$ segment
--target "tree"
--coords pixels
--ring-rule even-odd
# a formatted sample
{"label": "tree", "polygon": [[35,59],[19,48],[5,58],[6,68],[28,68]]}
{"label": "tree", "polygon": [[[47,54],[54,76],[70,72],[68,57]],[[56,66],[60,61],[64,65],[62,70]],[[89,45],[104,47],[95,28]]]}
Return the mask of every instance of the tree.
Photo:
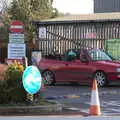
{"label": "tree", "polygon": [[58,16],[59,13],[58,12],[56,8],[55,10],[52,6],[53,0],[13,0],[9,6],[7,10],[8,13],[10,17],[10,20],[19,20],[23,22],[25,26],[25,33],[27,37],[27,40],[32,40],[34,35],[34,31],[33,33],[34,30],[35,32],[34,27],[31,21],[37,21],[45,19],[48,19]]}
{"label": "tree", "polygon": [[1,13],[0,16],[0,41],[4,42],[2,41],[7,42],[8,42],[8,36],[9,30],[8,32],[9,28],[9,24],[10,22],[8,16],[8,15],[5,11],[7,10],[8,6],[9,0],[0,0],[1,9],[0,12]]}

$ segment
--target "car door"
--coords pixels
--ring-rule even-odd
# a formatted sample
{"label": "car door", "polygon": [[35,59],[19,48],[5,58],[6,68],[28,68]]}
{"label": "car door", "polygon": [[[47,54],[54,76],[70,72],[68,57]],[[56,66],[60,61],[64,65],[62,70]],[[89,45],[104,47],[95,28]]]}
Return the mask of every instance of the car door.
{"label": "car door", "polygon": [[64,56],[63,60],[59,61],[58,60],[56,64],[58,68],[59,69],[56,69],[55,73],[55,77],[57,81],[63,81],[67,82],[73,80],[73,74],[71,72],[73,71],[69,70],[69,65],[71,64],[71,60],[74,59],[74,58],[76,55],[74,51],[72,50],[68,50]]}
{"label": "car door", "polygon": [[61,60],[63,61],[56,61],[56,65],[55,63],[54,68],[55,68],[54,71],[56,81],[62,82],[66,81],[64,82],[67,82],[69,78],[67,77],[69,76],[67,71],[66,70],[67,65],[67,61]]}
{"label": "car door", "polygon": [[75,61],[68,61],[64,60],[62,61],[56,61],[56,64],[52,67],[54,68],[53,72],[54,71],[56,81],[62,82],[60,81],[65,82],[73,81],[78,80],[74,78],[76,78],[75,75],[75,71],[76,73],[75,68],[77,65],[77,64],[73,62]]}
{"label": "car door", "polygon": [[85,62],[85,58],[83,61],[79,59],[76,60],[72,60],[74,61],[69,62],[66,68],[66,72],[67,70],[69,74],[69,80],[67,81],[80,82],[86,82],[84,83],[89,82],[90,82],[90,80],[92,76],[92,66],[90,62],[86,60]]}

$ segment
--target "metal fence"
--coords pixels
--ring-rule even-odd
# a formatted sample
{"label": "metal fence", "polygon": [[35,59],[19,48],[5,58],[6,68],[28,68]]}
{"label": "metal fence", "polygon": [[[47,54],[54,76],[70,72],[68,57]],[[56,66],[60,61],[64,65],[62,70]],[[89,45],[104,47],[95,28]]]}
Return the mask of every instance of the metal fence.
{"label": "metal fence", "polygon": [[43,55],[47,55],[56,52],[60,54],[63,54],[66,50],[71,49],[88,48],[86,47],[93,48],[98,48],[105,49],[105,40],[112,39],[116,39],[120,38],[120,20],[102,20],[100,21],[71,21],[53,22],[35,22],[35,23],[37,27],[37,31],[36,48],[39,50],[41,50]]}
{"label": "metal fence", "polygon": [[105,44],[105,48],[106,52],[110,55],[115,59],[118,60],[120,60],[120,39],[108,39],[110,40],[106,40]]}

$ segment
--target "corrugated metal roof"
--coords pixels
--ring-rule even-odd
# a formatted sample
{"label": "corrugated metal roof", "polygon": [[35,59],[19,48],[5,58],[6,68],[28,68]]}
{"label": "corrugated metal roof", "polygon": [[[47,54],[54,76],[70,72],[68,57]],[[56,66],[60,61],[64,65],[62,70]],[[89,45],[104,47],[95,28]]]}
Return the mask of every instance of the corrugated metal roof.
{"label": "corrugated metal roof", "polygon": [[76,22],[80,22],[85,21],[83,22],[87,21],[85,22],[90,21],[114,21],[112,20],[116,21],[114,20],[120,21],[120,12],[116,12],[114,13],[102,13],[88,14],[75,15],[71,15],[63,16],[52,19],[44,20],[40,21],[36,21],[37,24],[44,24],[51,23],[49,24],[58,23],[67,23]]}
{"label": "corrugated metal roof", "polygon": [[52,19],[48,20],[45,21],[64,21],[68,20],[66,21],[71,20],[99,20],[112,19],[120,19],[120,12],[118,13],[102,13],[88,14],[74,15],[65,16]]}

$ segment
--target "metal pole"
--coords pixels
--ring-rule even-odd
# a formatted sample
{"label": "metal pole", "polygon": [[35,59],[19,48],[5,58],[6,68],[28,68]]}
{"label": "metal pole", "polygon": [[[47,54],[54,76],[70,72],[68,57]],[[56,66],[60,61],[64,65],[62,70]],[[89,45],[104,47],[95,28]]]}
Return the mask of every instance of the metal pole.
{"label": "metal pole", "polygon": [[[33,94],[31,94],[27,93],[27,100],[29,103],[33,103],[34,98]],[[28,67],[28,58],[26,57],[23,58],[23,63],[25,68]]]}

